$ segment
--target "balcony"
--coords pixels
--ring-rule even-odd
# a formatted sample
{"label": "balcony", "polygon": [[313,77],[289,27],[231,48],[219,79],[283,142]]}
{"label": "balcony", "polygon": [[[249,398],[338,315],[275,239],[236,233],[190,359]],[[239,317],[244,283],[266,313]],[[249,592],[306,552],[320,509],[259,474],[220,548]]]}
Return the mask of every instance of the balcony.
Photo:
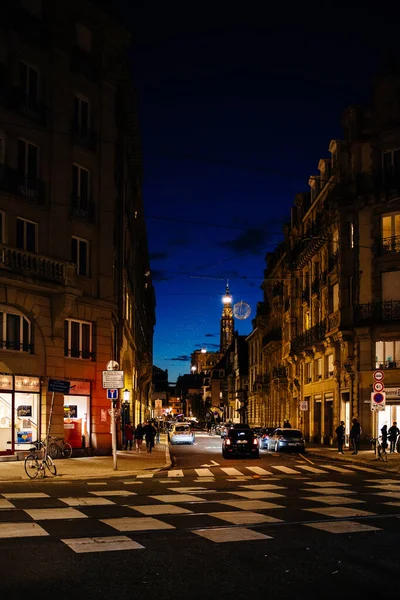
{"label": "balcony", "polygon": [[0,165],[0,189],[7,192],[24,197],[37,202],[41,204],[45,204],[45,183],[41,180],[26,176],[11,168],[3,164],[4,165]]}
{"label": "balcony", "polygon": [[34,352],[34,348],[33,344],[22,343],[20,342],[15,341],[3,340],[4,341],[0,341],[0,349],[11,350],[22,352],[30,353],[33,354]]}
{"label": "balcony", "polygon": [[74,142],[78,145],[91,151],[95,152],[97,147],[97,134],[93,129],[80,126],[79,123],[73,122],[72,127],[72,134]]}
{"label": "balcony", "polygon": [[400,361],[387,360],[379,362],[378,360],[375,364],[375,369],[400,369]]}
{"label": "balcony", "polygon": [[280,342],[282,339],[282,330],[280,329],[274,329],[267,333],[263,338],[262,342],[262,346],[264,347],[274,342]]}
{"label": "balcony", "polygon": [[71,71],[77,73],[84,75],[88,79],[93,82],[97,82],[98,78],[98,70],[95,62],[92,55],[86,52],[77,46],[74,46],[72,50],[71,57]]}
{"label": "balcony", "polygon": [[385,254],[400,253],[400,236],[391,236],[393,237],[388,237],[380,239],[380,254]]}
{"label": "balcony", "polygon": [[273,378],[278,379],[287,379],[287,368],[283,366],[278,366],[280,367],[274,367],[273,370]]}
{"label": "balcony", "polygon": [[333,271],[338,264],[339,260],[339,250],[336,250],[328,259],[328,270],[329,272]]}
{"label": "balcony", "polygon": [[85,360],[90,360],[94,361],[96,360],[95,353],[88,350],[79,350],[79,348],[65,348],[64,351],[64,356],[70,358],[75,358]]}
{"label": "balcony", "polygon": [[87,199],[83,199],[80,197],[72,193],[71,198],[72,216],[75,218],[85,220],[89,222],[94,222],[95,214],[95,208],[94,203]]}
{"label": "balcony", "polygon": [[355,325],[375,325],[385,323],[396,323],[400,321],[400,301],[391,301],[393,300],[376,303],[371,303],[359,305],[354,308],[354,319]]}
{"label": "balcony", "polygon": [[337,311],[329,315],[328,319],[328,323],[327,332],[330,332],[338,328],[340,324],[340,311]]}
{"label": "balcony", "polygon": [[325,339],[326,329],[327,325],[325,320],[319,323],[313,327],[307,330],[292,340],[291,345],[291,354],[299,354],[304,351],[319,343]]}
{"label": "balcony", "polygon": [[56,260],[27,251],[0,244],[0,270],[4,277],[4,271],[20,273],[24,275],[65,285],[73,285],[76,274],[76,266],[71,263]]}
{"label": "balcony", "polygon": [[23,116],[35,121],[43,126],[46,126],[47,110],[46,106],[37,99],[32,98],[19,88],[12,88],[9,93],[8,105],[13,111],[17,112]]}

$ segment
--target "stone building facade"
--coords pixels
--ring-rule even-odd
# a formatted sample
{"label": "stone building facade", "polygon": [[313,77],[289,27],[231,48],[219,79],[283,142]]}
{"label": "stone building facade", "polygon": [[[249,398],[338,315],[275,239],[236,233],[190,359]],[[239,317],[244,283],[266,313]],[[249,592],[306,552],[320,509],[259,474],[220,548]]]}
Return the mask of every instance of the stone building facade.
{"label": "stone building facade", "polygon": [[125,372],[125,386],[130,400],[124,403],[124,418],[141,421],[149,407],[152,370],[152,341],[155,301],[149,268],[141,192],[141,162],[134,94],[126,62],[126,52],[130,39],[127,32],[94,2],[69,0],[23,0],[5,3],[1,25],[0,71],[0,454],[12,454],[25,449],[28,442],[46,435],[51,395],[47,392],[48,378],[70,380],[70,396],[56,394],[51,434],[64,437],[76,448],[105,454],[110,448],[110,403],[102,386],[102,372],[110,359],[116,360]]}
{"label": "stone building facade", "polygon": [[[376,80],[372,101],[368,107],[349,107],[343,116],[344,139],[330,141],[328,158],[319,160],[317,174],[309,179],[310,193],[296,195],[290,222],[284,229],[284,241],[267,260],[264,282],[263,318],[258,316],[250,338],[250,357],[251,419],[254,424],[279,425],[288,417],[293,427],[300,427],[311,442],[333,444],[336,425],[343,419],[348,434],[352,418],[357,417],[361,422],[364,438],[375,435],[383,424],[400,418],[400,165],[400,130],[397,125],[400,111],[397,101],[400,82],[397,68],[384,73]],[[386,411],[371,411],[373,371],[383,369],[387,403]],[[253,340],[262,338],[258,332],[261,321],[263,337],[258,348]]]}

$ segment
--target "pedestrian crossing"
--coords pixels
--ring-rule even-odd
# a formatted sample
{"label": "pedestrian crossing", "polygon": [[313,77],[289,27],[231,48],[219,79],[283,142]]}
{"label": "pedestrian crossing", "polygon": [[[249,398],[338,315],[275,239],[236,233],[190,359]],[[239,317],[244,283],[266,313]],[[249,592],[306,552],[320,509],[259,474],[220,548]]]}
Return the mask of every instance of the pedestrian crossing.
{"label": "pedestrian crossing", "polygon": [[295,478],[289,477],[233,480],[230,473],[225,473],[227,478],[206,483],[207,477],[202,478],[203,483],[189,485],[182,479],[155,479],[146,485],[133,479],[124,481],[92,482],[91,486],[80,485],[80,492],[72,495],[67,487],[54,484],[36,492],[3,491],[0,495],[0,553],[7,547],[7,539],[22,539],[27,552],[31,546],[46,543],[61,545],[62,551],[80,554],[119,551],[158,551],[163,544],[168,548],[179,531],[185,536],[185,545],[201,540],[206,544],[262,542],[268,545],[274,537],[283,535],[286,527],[292,537],[294,528],[300,528],[299,536],[304,536],[305,528],[314,531],[313,535],[376,534],[387,529],[396,534],[400,532],[400,480],[396,477],[384,479],[365,479],[361,476],[350,483],[337,474],[326,471],[330,477]]}

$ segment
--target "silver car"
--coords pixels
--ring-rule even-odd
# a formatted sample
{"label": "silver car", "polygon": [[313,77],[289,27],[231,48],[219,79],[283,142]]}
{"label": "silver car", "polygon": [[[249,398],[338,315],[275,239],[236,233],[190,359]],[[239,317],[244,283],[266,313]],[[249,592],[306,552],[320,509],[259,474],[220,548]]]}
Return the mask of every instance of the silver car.
{"label": "silver car", "polygon": [[184,443],[193,445],[195,440],[195,435],[190,426],[190,425],[183,423],[177,423],[172,426],[171,432],[170,430],[169,435],[169,440],[172,445],[177,444]]}

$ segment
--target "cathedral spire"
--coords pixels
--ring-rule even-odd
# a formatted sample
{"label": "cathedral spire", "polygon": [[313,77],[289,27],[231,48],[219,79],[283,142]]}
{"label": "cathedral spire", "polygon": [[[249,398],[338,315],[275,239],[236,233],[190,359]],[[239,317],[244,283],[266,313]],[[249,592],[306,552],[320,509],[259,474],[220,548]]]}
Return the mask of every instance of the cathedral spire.
{"label": "cathedral spire", "polygon": [[234,327],[234,323],[232,303],[232,297],[230,293],[229,286],[229,279],[227,282],[225,294],[222,299],[223,305],[222,314],[220,324],[220,351],[225,352],[230,345],[233,339]]}

